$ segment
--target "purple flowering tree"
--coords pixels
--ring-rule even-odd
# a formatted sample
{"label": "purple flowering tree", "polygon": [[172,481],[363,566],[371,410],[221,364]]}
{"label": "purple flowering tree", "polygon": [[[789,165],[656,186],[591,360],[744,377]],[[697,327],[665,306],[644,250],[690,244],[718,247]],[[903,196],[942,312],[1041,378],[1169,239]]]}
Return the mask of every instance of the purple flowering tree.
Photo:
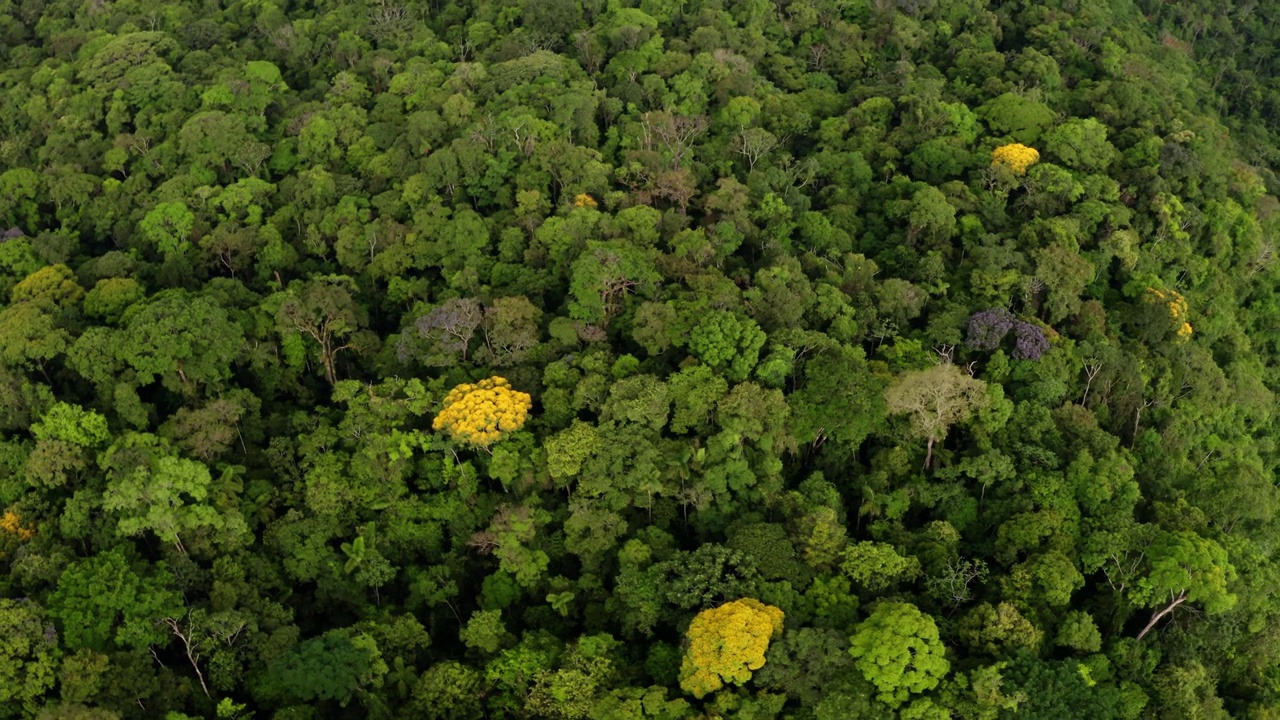
{"label": "purple flowering tree", "polygon": [[996,349],[1017,321],[1013,314],[1002,308],[993,308],[976,313],[969,318],[966,345],[971,349],[988,351]]}
{"label": "purple flowering tree", "polygon": [[968,319],[966,344],[970,349],[988,351],[997,349],[1008,334],[1013,331],[1015,338],[1015,347],[1012,354],[1015,359],[1038,360],[1049,348],[1049,343],[1041,329],[1036,325],[1019,320],[1008,310],[1001,308],[994,308],[977,312]]}
{"label": "purple flowering tree", "polygon": [[1012,354],[1015,359],[1038,360],[1049,348],[1049,343],[1040,327],[1023,321],[1018,321],[1014,329],[1015,337],[1015,347]]}

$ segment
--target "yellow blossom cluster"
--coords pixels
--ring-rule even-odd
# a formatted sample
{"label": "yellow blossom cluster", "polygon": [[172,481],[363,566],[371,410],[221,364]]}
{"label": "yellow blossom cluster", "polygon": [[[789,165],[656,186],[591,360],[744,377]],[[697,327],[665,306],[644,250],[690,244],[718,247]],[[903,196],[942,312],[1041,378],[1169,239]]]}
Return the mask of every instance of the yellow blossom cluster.
{"label": "yellow blossom cluster", "polygon": [[594,208],[598,207],[598,203],[590,194],[580,193],[575,196],[574,201],[574,206],[577,208],[587,207]]}
{"label": "yellow blossom cluster", "polygon": [[19,515],[12,510],[8,510],[0,518],[0,532],[16,536],[18,540],[24,541],[34,537],[35,534],[33,530],[21,526],[21,519]]}
{"label": "yellow blossom cluster", "polygon": [[1165,304],[1174,323],[1178,325],[1176,335],[1181,340],[1187,340],[1193,333],[1193,327],[1186,319],[1188,311],[1188,305],[1184,297],[1176,291],[1147,288],[1147,292],[1153,301]]}
{"label": "yellow blossom cluster", "polygon": [[767,605],[750,598],[744,598],[699,613],[693,620],[687,632],[689,645],[681,665],[681,687],[698,698],[720,689],[726,681],[738,685],[750,680],[753,671],[765,665],[765,653],[772,639],[780,635],[783,627],[784,614],[779,608]]}
{"label": "yellow blossom cluster", "polygon": [[1038,162],[1040,158],[1039,152],[1034,148],[1018,143],[1014,143],[996,147],[992,153],[992,166],[1005,165],[1016,175],[1024,175],[1030,167]]}
{"label": "yellow blossom cluster", "polygon": [[506,379],[494,376],[474,384],[465,383],[457,386],[446,396],[443,409],[434,420],[433,429],[446,432],[455,439],[475,445],[486,447],[501,438],[503,434],[518,430],[525,423],[532,399],[529,394],[513,390]]}
{"label": "yellow blossom cluster", "polygon": [[5,558],[16,546],[16,542],[21,542],[31,539],[35,534],[34,530],[22,526],[20,516],[12,510],[7,510],[0,518],[0,558]]}

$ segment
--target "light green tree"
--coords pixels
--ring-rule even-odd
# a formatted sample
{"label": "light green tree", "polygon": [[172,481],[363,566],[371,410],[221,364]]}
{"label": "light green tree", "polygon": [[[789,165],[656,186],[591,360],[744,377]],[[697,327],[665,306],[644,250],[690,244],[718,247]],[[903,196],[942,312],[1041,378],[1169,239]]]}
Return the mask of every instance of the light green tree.
{"label": "light green tree", "polygon": [[1237,596],[1229,591],[1228,584],[1236,579],[1236,572],[1222,546],[1213,540],[1204,538],[1192,532],[1181,531],[1162,534],[1146,552],[1151,571],[1130,591],[1130,599],[1141,605],[1155,609],[1150,620],[1137,637],[1141,639],[1164,617],[1183,604],[1189,602],[1201,604],[1207,614],[1221,613],[1233,607],[1237,601]]}
{"label": "light green tree", "polygon": [[89,448],[105,443],[110,437],[106,419],[96,412],[63,402],[58,402],[45,413],[39,422],[32,424],[31,431],[38,441],[49,440],[59,440],[79,446]]}
{"label": "light green tree", "polygon": [[914,557],[902,557],[891,545],[869,541],[863,541],[848,546],[843,553],[842,571],[854,581],[867,590],[880,591],[900,581],[913,579],[921,573],[920,561]]}
{"label": "light green tree", "polygon": [[1054,111],[1045,104],[1028,99],[1021,95],[1009,92],[995,98],[983,106],[980,111],[990,128],[997,134],[1007,136],[1020,143],[1033,144],[1037,142],[1045,129],[1053,124],[1056,118]]}
{"label": "light green tree", "polygon": [[878,699],[893,707],[898,707],[907,701],[911,694],[921,693],[936,687],[951,669],[945,657],[945,650],[933,619],[911,604],[900,602],[887,602],[879,604],[869,618],[858,625],[852,637],[850,651],[864,677],[879,690]]}
{"label": "light green tree", "polygon": [[77,305],[85,296],[84,291],[76,281],[74,274],[66,265],[57,264],[46,266],[27,276],[14,287],[11,296],[11,302],[15,304],[26,302],[34,303],[52,310]]}
{"label": "light green tree", "polygon": [[912,197],[907,237],[909,243],[919,239],[932,243],[939,243],[950,239],[956,233],[956,209],[947,200],[945,194],[931,186],[918,190]]}
{"label": "light green tree", "polygon": [[550,475],[558,481],[574,477],[581,471],[583,462],[598,450],[603,444],[594,425],[575,419],[570,427],[546,439],[547,464]]}
{"label": "light green tree", "polygon": [[591,323],[603,325],[620,309],[623,300],[627,295],[652,287],[660,278],[647,252],[624,242],[614,241],[607,243],[594,243],[574,261],[571,272],[569,310],[571,317]]}
{"label": "light green tree", "polygon": [[502,619],[500,610],[477,610],[469,619],[467,623],[459,632],[459,637],[466,646],[492,655],[510,642],[511,638]]}
{"label": "light green tree", "polygon": [[667,384],[652,375],[640,375],[617,381],[610,390],[610,394],[602,409],[601,421],[626,422],[648,427],[656,431],[661,430],[666,424],[670,413],[671,397]]}
{"label": "light green tree", "polygon": [[685,368],[668,378],[668,382],[674,407],[669,427],[670,431],[678,434],[705,428],[714,414],[716,403],[728,393],[728,382],[705,365],[695,365]]}
{"label": "light green tree", "polygon": [[[181,537],[204,528],[216,531],[216,539],[222,544],[235,543],[248,531],[243,519],[237,511],[222,512],[207,503],[212,478],[205,464],[183,458],[165,455],[133,469],[112,480],[103,495],[103,508],[119,514],[117,529],[121,536],[134,536],[150,530],[162,540],[173,544],[180,552],[187,552]],[[146,436],[131,435],[123,439],[113,450],[132,445],[136,439]]]}
{"label": "light green tree", "polygon": [[1035,250],[1032,255],[1036,263],[1036,277],[1042,280],[1048,291],[1046,300],[1047,318],[1049,322],[1055,323],[1078,312],[1081,305],[1080,297],[1095,277],[1095,266],[1079,253],[1061,244],[1057,243]]}
{"label": "light green tree", "polygon": [[1117,156],[1115,148],[1107,141],[1107,126],[1093,118],[1068,120],[1046,134],[1044,142],[1045,148],[1068,168],[1094,173],[1103,173]]}
{"label": "light green tree", "polygon": [[88,291],[84,299],[84,310],[87,315],[105,320],[109,324],[116,323],[128,307],[144,299],[146,290],[133,278],[106,278],[98,281],[92,289]]}
{"label": "light green tree", "polygon": [[29,368],[44,368],[46,362],[65,352],[70,344],[70,334],[55,323],[55,317],[35,303],[19,303],[0,310],[0,361],[10,366]]}
{"label": "light green tree", "polygon": [[446,660],[430,667],[419,677],[413,692],[413,707],[429,720],[467,720],[482,715],[481,702],[484,692],[483,679],[477,671],[459,662]]}
{"label": "light green tree", "polygon": [[1055,640],[1055,644],[1061,647],[1067,647],[1083,653],[1091,653],[1096,652],[1101,648],[1102,642],[1101,634],[1091,615],[1082,611],[1072,611],[1067,613],[1059,627]]}
{"label": "light green tree", "polygon": [[194,226],[195,217],[183,202],[161,202],[149,211],[138,226],[145,238],[165,255],[169,255],[183,252],[190,247],[190,239]]}
{"label": "light green tree", "polygon": [[973,648],[995,655],[1021,648],[1037,652],[1043,638],[1043,632],[1021,614],[1015,606],[1009,603],[1002,602],[994,607],[988,603],[979,604],[960,621],[958,633],[962,640]]}
{"label": "light green tree", "polygon": [[107,444],[111,440],[105,417],[93,411],[86,411],[78,406],[59,402],[49,409],[40,421],[32,424],[31,430],[38,442],[27,459],[25,474],[29,483],[50,487],[62,486],[89,466],[95,449]]}

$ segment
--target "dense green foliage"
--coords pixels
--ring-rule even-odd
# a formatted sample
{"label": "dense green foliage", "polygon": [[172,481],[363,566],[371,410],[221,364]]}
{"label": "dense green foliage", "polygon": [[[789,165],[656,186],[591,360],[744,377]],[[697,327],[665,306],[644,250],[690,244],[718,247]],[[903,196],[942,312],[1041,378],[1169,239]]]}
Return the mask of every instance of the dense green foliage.
{"label": "dense green foliage", "polygon": [[[870,0],[470,0],[446,2],[0,0],[0,566],[0,718],[536,718],[548,720],[1150,718],[1280,718],[1280,584],[1275,389],[1280,387],[1280,143],[1280,4],[1250,2]],[[688,635],[699,614],[741,599],[786,615],[754,630],[733,617]],[[511,390],[467,404],[451,389],[503,377]],[[698,668],[716,682],[681,685]]]}

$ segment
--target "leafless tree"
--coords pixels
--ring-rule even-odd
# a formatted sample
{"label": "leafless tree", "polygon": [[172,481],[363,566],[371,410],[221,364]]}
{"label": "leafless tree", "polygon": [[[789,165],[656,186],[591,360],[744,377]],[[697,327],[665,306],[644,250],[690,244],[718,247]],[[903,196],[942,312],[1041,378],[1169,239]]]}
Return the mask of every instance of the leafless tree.
{"label": "leafless tree", "polygon": [[1084,365],[1087,381],[1086,388],[1081,403],[1082,406],[1087,406],[1087,401],[1092,382],[1098,374],[1102,367],[1101,362],[1091,362]]}
{"label": "leafless tree", "polygon": [[679,170],[682,162],[691,150],[694,142],[707,131],[708,123],[706,116],[685,116],[666,111],[646,112],[642,117],[642,123],[647,137],[654,139],[669,153],[673,170]]}
{"label": "leafless tree", "polygon": [[434,340],[438,348],[448,354],[456,355],[466,362],[469,344],[476,330],[484,320],[484,309],[478,300],[467,298],[454,298],[446,301],[417,320],[415,326],[420,336],[430,340]]}
{"label": "leafless tree", "polygon": [[776,148],[779,142],[775,136],[761,128],[744,128],[736,135],[733,147],[735,151],[747,161],[749,169],[754,169],[755,164],[763,157]]}
{"label": "leafless tree", "polygon": [[186,656],[197,675],[200,684],[206,696],[211,698],[208,688],[199,665],[201,655],[194,641],[195,631],[193,625],[190,621],[189,615],[187,626],[185,630],[176,618],[164,618],[161,622],[170,628],[173,635],[182,641],[185,650]]}
{"label": "leafless tree", "polygon": [[987,577],[988,570],[987,565],[981,559],[967,560],[956,557],[949,560],[944,568],[938,573],[927,577],[925,583],[930,595],[942,602],[949,602],[956,608],[972,598],[971,582]]}

